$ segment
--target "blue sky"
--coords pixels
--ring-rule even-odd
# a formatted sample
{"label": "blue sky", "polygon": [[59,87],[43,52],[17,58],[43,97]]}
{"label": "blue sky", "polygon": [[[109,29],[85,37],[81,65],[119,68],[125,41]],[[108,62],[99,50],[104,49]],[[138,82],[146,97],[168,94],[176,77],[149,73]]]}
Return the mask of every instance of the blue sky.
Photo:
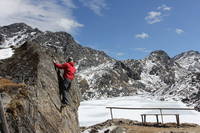
{"label": "blue sky", "polygon": [[[61,31],[66,31],[72,34],[77,41],[82,45],[105,51],[109,55],[117,59],[123,60],[124,59],[141,59],[147,56],[151,51],[158,50],[164,50],[172,57],[182,52],[190,50],[195,50],[200,51],[200,44],[199,46],[200,39],[199,35],[200,35],[200,0],[47,0],[8,0],[0,0],[0,25],[4,25],[16,22],[25,22],[34,27],[38,27],[43,30]],[[8,7],[12,7],[9,11],[5,11]]]}

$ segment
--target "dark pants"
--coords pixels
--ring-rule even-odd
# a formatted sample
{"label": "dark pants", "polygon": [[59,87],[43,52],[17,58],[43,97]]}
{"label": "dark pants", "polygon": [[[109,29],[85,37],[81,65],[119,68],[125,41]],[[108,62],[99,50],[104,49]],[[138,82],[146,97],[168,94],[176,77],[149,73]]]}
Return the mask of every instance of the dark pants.
{"label": "dark pants", "polygon": [[62,91],[61,89],[62,101],[61,99],[62,104],[69,104],[69,90],[71,86],[71,80],[67,79],[64,79],[62,83]]}

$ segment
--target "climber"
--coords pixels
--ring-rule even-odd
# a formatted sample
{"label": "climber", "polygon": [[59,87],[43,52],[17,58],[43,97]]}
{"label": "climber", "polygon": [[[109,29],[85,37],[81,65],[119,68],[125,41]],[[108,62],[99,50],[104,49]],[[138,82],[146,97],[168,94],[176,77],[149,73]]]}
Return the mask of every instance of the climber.
{"label": "climber", "polygon": [[69,105],[69,101],[67,95],[68,97],[68,93],[71,86],[71,83],[75,76],[76,69],[74,65],[73,58],[71,57],[70,56],[67,60],[67,62],[63,64],[57,64],[54,59],[53,62],[56,68],[61,69],[63,69],[64,70],[63,79],[61,87],[62,90],[61,91],[62,98],[61,103],[62,103],[60,109],[61,113],[62,111],[62,109],[68,105]]}

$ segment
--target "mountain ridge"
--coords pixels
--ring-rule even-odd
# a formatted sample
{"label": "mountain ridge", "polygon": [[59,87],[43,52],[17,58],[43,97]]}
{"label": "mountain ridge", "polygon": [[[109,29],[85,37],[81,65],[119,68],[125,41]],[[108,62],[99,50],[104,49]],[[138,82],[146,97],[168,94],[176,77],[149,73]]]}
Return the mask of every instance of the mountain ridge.
{"label": "mountain ridge", "polygon": [[[200,71],[200,55],[198,51],[190,50],[177,55],[178,56],[170,57],[164,50],[157,50],[150,53],[150,55],[143,59],[137,60],[132,59],[119,61],[107,55],[102,51],[95,50],[87,47],[82,46],[74,41],[73,37],[69,34],[64,32],[42,32],[38,30],[35,34],[31,39],[25,37],[25,40],[40,44],[41,46],[51,50],[61,56],[65,58],[72,56],[76,60],[76,64],[78,69],[77,76],[84,101],[85,100],[96,98],[119,96],[126,96],[146,92],[153,95],[159,94],[159,97],[164,97],[165,100],[167,96],[177,100],[182,100],[188,97],[192,97],[188,102],[197,106],[199,105],[198,102],[193,102],[199,100],[200,98],[193,96],[192,92],[194,92],[197,97],[198,95],[199,86],[197,76]],[[1,26],[0,33],[2,33],[2,28]],[[32,33],[32,30],[28,30],[31,31],[28,35]],[[65,61],[63,60],[59,60],[60,62]],[[6,38],[0,40],[6,40]],[[181,86],[183,88],[178,88]]]}

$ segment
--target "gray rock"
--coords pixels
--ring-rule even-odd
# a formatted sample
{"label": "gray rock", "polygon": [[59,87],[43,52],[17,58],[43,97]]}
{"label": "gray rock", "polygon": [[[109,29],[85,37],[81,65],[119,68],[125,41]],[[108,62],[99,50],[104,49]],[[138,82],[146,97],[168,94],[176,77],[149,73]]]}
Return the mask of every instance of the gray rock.
{"label": "gray rock", "polygon": [[[11,99],[9,103],[4,104],[9,125],[9,128],[12,133],[17,133],[21,131],[24,133],[77,133],[79,132],[79,127],[78,116],[77,112],[80,102],[80,97],[79,88],[76,80],[73,81],[72,86],[69,92],[70,105],[61,113],[59,111],[61,105],[59,91],[58,81],[57,74],[52,63],[52,55],[59,60],[63,60],[61,59],[64,58],[57,55],[51,51],[41,47],[40,45],[27,42],[21,47],[16,49],[15,55],[11,58],[4,60],[2,64],[0,64],[1,77],[9,76],[12,81],[26,84],[26,87],[22,90],[18,92],[14,93],[14,95],[9,94]],[[26,95],[22,95],[21,93],[25,93]]]}
{"label": "gray rock", "polygon": [[33,28],[23,23],[14,23],[16,24],[12,24],[7,26],[0,27],[0,36],[3,36],[1,37],[0,38],[3,38],[1,42],[0,40],[0,47],[2,47],[2,46],[5,42],[6,41],[7,41],[7,45],[6,47],[12,46],[13,47],[18,47],[20,46],[25,42],[32,39],[42,33],[42,32],[37,29],[33,29]]}

